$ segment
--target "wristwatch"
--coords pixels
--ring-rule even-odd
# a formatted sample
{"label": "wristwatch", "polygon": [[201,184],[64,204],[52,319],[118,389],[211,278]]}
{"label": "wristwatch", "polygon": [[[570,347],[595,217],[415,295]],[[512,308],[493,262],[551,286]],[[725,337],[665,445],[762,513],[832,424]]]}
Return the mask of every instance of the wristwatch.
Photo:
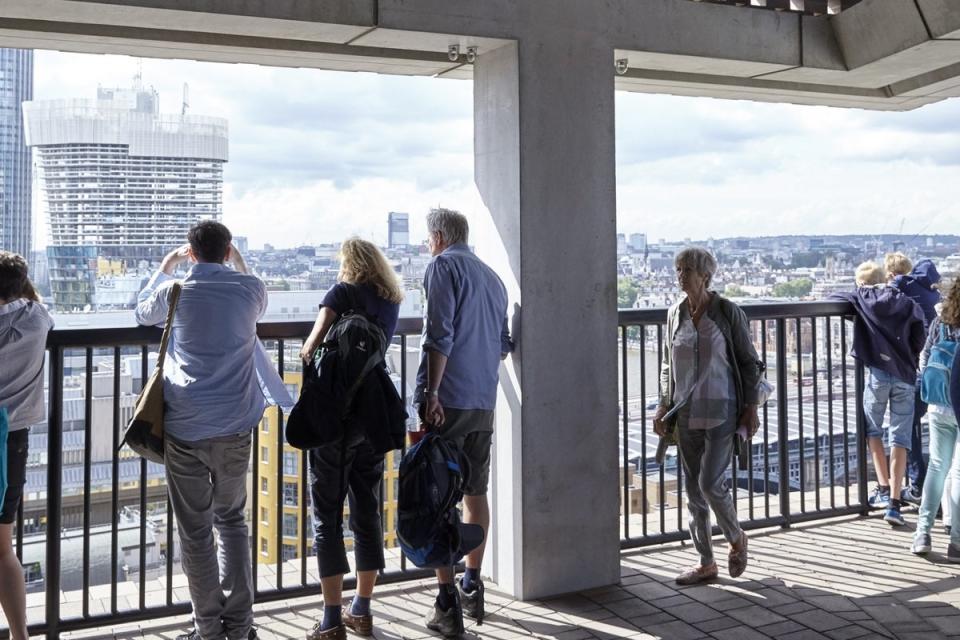
{"label": "wristwatch", "polygon": [[438,389],[433,389],[435,390],[426,390],[424,391],[425,395],[430,395],[437,396],[438,394]]}

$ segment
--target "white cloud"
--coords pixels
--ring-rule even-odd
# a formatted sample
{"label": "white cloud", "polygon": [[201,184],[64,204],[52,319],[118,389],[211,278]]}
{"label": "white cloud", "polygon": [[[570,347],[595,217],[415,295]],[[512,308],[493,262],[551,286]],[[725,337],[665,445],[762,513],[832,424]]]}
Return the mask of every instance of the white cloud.
{"label": "white cloud", "polygon": [[[414,239],[423,235],[422,218],[428,208],[441,204],[481,215],[484,210],[473,184],[472,89],[470,82],[170,60],[37,52],[35,68],[36,99],[93,97],[97,86],[129,86],[141,64],[143,82],[159,90],[163,111],[179,111],[184,82],[190,84],[190,113],[226,116],[230,121],[231,159],[225,170],[225,221],[255,246],[329,242],[355,232],[384,241],[387,211],[409,211]],[[617,97],[618,218],[620,230],[670,238],[791,233],[890,233],[902,226],[909,233],[960,233],[960,157],[960,101],[938,103],[907,114],[620,93]]]}

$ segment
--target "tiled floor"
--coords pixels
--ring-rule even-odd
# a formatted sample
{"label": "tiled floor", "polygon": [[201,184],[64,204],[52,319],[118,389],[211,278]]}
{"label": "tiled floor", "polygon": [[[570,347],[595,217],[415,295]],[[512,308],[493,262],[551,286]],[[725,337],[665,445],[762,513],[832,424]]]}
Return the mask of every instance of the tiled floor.
{"label": "tiled floor", "polygon": [[[895,531],[877,517],[864,519],[849,518],[753,533],[750,546],[751,564],[745,576],[737,580],[726,578],[708,586],[678,588],[672,581],[676,573],[696,559],[689,545],[673,544],[627,552],[622,555],[622,579],[619,585],[538,602],[518,602],[488,589],[488,617],[482,626],[468,625],[466,638],[553,638],[569,640],[592,638],[635,638],[745,640],[772,638],[780,640],[887,638],[932,640],[960,635],[960,565],[947,564],[944,555],[947,539],[939,530],[934,536],[935,553],[923,560],[908,553],[913,526]],[[382,588],[377,592],[374,607],[377,639],[431,638],[421,623],[434,597],[431,584],[422,582]],[[298,600],[259,606],[257,616],[261,639],[302,638],[320,611],[317,600]],[[173,639],[186,620],[170,620],[63,636],[69,638]],[[725,553],[725,545],[720,545],[718,557]]]}

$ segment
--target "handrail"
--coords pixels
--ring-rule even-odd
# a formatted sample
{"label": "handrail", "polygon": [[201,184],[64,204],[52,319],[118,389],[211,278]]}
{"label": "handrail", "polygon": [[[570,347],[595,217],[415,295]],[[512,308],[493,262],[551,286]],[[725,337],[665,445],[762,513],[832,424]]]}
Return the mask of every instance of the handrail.
{"label": "handrail", "polygon": [[[763,303],[744,303],[740,305],[749,320],[770,320],[803,317],[819,317],[852,315],[854,311],[853,307],[849,302],[837,301],[820,300],[816,301]],[[638,324],[661,324],[666,322],[667,308],[663,307],[644,309],[619,309],[618,314],[618,326],[628,326]]]}

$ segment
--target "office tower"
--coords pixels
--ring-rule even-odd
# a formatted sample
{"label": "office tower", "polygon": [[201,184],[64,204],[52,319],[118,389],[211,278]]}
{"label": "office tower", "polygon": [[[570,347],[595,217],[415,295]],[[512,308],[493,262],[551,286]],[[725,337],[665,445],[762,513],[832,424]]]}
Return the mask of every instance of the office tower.
{"label": "office tower", "polygon": [[388,215],[388,248],[392,249],[405,247],[409,245],[409,213],[391,212]]}
{"label": "office tower", "polygon": [[646,233],[634,233],[629,235],[628,246],[635,252],[641,253],[646,251],[647,245]]}
{"label": "office tower", "polygon": [[32,172],[31,150],[25,145],[22,112],[22,103],[33,99],[33,50],[0,49],[0,249],[15,252],[29,259],[32,242],[31,232]]}
{"label": "office tower", "polygon": [[184,242],[189,228],[202,219],[221,219],[223,167],[228,158],[227,121],[221,118],[179,114],[160,114],[158,92],[138,86],[131,89],[98,89],[96,101],[83,99],[28,102],[23,106],[27,145],[37,148],[41,185],[50,223],[51,243],[47,251],[50,283],[54,306],[60,310],[131,308],[147,271],[158,263],[164,254]]}

